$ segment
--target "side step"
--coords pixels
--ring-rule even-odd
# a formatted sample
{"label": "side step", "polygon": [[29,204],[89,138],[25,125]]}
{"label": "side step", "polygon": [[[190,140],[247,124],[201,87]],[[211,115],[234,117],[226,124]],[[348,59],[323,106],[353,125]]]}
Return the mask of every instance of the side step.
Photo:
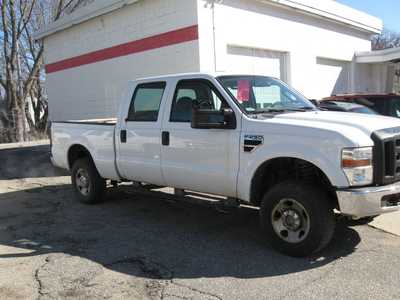
{"label": "side step", "polygon": [[174,188],[174,195],[182,197],[184,197],[186,194],[185,190],[181,189]]}
{"label": "side step", "polygon": [[211,200],[213,201],[217,201],[222,205],[226,207],[230,207],[232,208],[239,207],[241,204],[240,200],[239,200],[235,198],[228,197],[224,197],[206,194],[202,193],[192,192],[181,189],[174,188],[174,195],[181,197],[189,196],[194,198]]}

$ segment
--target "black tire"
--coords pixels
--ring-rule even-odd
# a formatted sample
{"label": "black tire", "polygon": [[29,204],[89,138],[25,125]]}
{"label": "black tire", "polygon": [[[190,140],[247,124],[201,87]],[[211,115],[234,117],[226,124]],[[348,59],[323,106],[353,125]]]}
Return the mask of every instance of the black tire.
{"label": "black tire", "polygon": [[[74,190],[76,196],[79,201],[85,204],[94,204],[102,202],[104,199],[106,188],[106,181],[99,174],[96,168],[91,160],[87,158],[81,158],[76,161],[73,165],[71,179]],[[84,192],[81,186],[80,187],[81,182],[77,178],[80,174],[86,172],[87,178],[87,192]]]}
{"label": "black tire", "polygon": [[[322,250],[332,239],[335,227],[335,219],[333,207],[327,193],[319,189],[302,182],[287,181],[280,183],[273,187],[266,193],[262,201],[260,212],[260,219],[261,225],[266,234],[267,238],[274,249],[284,254],[295,257],[300,257],[309,256]],[[286,226],[278,235],[280,221],[285,226],[294,224],[301,227],[299,229],[295,226],[289,231]],[[286,240],[291,233],[296,238],[290,242]],[[296,219],[287,219],[288,214],[293,214],[294,210]],[[297,219],[300,220],[297,224],[292,221]],[[294,200],[296,206],[292,207],[294,202],[289,199]],[[298,213],[296,215],[296,208],[299,208]],[[308,225],[298,225],[298,223],[306,224]],[[280,209],[282,206],[287,208]],[[298,218],[301,214],[302,217]]]}

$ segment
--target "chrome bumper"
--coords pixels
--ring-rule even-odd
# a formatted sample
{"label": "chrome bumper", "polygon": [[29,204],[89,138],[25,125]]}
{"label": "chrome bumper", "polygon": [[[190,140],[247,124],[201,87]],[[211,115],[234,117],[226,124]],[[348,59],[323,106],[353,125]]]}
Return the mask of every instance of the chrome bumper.
{"label": "chrome bumper", "polygon": [[375,187],[355,188],[350,188],[337,190],[337,195],[339,203],[339,207],[342,214],[360,218],[363,217],[378,215],[395,211],[400,209],[400,181],[391,185]]}

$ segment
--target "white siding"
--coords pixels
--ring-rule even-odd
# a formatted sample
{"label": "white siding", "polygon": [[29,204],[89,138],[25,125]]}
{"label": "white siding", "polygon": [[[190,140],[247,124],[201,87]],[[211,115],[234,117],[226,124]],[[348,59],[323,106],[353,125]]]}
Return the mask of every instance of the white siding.
{"label": "white siding", "polygon": [[[79,119],[113,117],[117,113],[119,99],[129,80],[141,77],[172,73],[199,71],[198,41],[194,41],[129,55],[48,74],[46,84],[49,97],[50,120]],[[141,1],[100,17],[91,20],[45,38],[45,57],[46,65],[65,59],[151,36],[197,24],[196,5],[195,0],[153,0],[151,1]]]}
{"label": "white siding", "polygon": [[[220,3],[216,3],[214,14],[210,5],[204,5],[205,0],[198,0],[199,25],[203,32],[200,36],[200,56],[201,70],[222,72],[235,71],[235,66],[230,59],[228,53],[228,45],[233,45],[248,48],[285,53],[290,60],[288,64],[288,76],[287,81],[309,98],[314,98],[322,96],[329,96],[332,91],[328,86],[323,90],[316,88],[324,83],[324,78],[319,77],[319,67],[317,63],[317,57],[323,57],[329,59],[346,62],[351,62],[356,51],[369,51],[371,46],[369,39],[369,34],[346,26],[310,16],[288,9],[262,2],[249,0],[225,0]],[[213,22],[215,26],[215,32],[213,32]],[[263,64],[260,57],[260,67]],[[212,61],[210,57],[216,57]]]}
{"label": "white siding", "polygon": [[229,45],[227,47],[227,72],[237,72],[243,74],[256,74],[270,76],[284,80],[288,79],[287,78],[286,58],[287,54],[283,52],[272,51],[261,49],[248,48]]}
{"label": "white siding", "polygon": [[389,63],[360,63],[355,65],[355,71],[354,75],[355,79],[355,85],[353,91],[357,93],[390,93],[394,91],[393,87],[394,70],[390,68],[391,64]]}
{"label": "white siding", "polygon": [[318,84],[315,88],[314,94],[316,99],[320,99],[324,97],[330,96],[334,94],[340,94],[345,93],[350,91],[350,80],[351,82],[350,71],[351,63],[345,61],[335,60],[323,58],[318,57],[316,61],[317,65],[316,70],[316,76],[321,79]]}
{"label": "white siding", "polygon": [[[351,65],[355,52],[370,50],[369,33],[345,25],[336,23],[277,5],[255,0],[230,0],[218,1],[200,0],[143,0],[45,37],[45,63],[49,64],[106,48],[198,24],[198,40],[129,55],[55,72],[48,74],[46,83],[49,99],[51,120],[103,118],[115,116],[121,94],[127,85],[127,81],[141,77],[174,73],[199,71],[223,73],[227,72],[263,74],[281,78],[294,86],[309,98],[319,98],[328,96],[333,92],[366,88],[360,76],[373,78],[381,72],[376,68],[368,68],[368,75],[359,71]],[[345,70],[345,76],[338,70],[341,65]],[[324,58],[326,63],[317,63]],[[347,83],[345,77],[350,77]]]}

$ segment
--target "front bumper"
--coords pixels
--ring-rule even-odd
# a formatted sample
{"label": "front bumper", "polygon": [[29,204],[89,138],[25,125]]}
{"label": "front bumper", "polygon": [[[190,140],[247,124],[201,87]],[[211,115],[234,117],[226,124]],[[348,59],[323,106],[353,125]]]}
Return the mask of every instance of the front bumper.
{"label": "front bumper", "polygon": [[398,182],[390,185],[374,187],[352,188],[341,189],[337,190],[337,194],[340,210],[342,214],[360,218],[363,217],[378,215],[395,211],[400,209],[400,182]]}

